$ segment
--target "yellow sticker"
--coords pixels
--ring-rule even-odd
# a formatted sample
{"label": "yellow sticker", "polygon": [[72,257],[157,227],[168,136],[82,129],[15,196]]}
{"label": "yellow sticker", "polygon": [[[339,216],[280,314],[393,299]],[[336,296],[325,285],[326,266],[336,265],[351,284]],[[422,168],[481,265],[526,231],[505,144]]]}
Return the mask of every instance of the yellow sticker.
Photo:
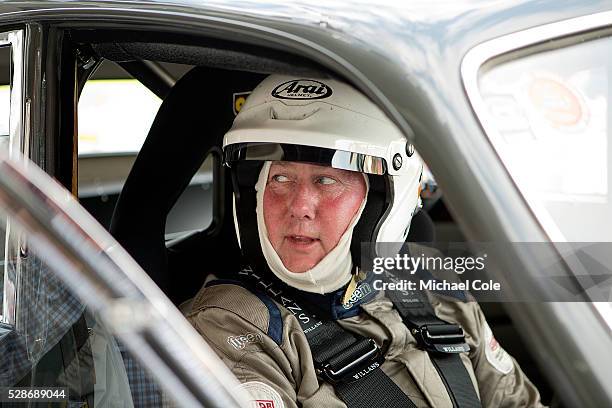
{"label": "yellow sticker", "polygon": [[234,115],[237,115],[240,111],[246,100],[248,96],[251,92],[241,92],[237,93],[233,93],[233,109]]}
{"label": "yellow sticker", "polygon": [[342,302],[343,305],[347,305],[353,294],[354,293],[357,286],[357,274],[353,274],[346,290],[343,297]]}

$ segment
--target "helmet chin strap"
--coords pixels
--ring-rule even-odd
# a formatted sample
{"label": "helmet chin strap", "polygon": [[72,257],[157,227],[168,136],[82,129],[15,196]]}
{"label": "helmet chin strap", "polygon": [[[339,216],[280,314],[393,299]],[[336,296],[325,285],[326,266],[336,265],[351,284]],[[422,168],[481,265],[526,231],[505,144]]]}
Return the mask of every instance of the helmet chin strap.
{"label": "helmet chin strap", "polygon": [[365,207],[367,199],[367,192],[369,188],[368,178],[364,175],[366,183],[366,195],[357,212],[336,246],[312,268],[302,273],[291,272],[287,269],[269,241],[263,213],[263,200],[269,172],[271,165],[271,161],[265,161],[255,186],[257,203],[256,208],[259,239],[262,251],[268,265],[277,278],[294,288],[311,293],[325,294],[336,291],[348,283],[351,278],[352,260],[350,249],[353,230],[359,219]]}

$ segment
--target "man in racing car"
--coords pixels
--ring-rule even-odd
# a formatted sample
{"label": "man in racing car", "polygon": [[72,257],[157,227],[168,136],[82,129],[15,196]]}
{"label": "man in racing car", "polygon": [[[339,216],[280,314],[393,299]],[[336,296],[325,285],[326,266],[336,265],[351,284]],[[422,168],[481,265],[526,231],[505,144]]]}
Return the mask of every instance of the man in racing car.
{"label": "man in racing car", "polygon": [[[230,280],[209,279],[194,300],[187,318],[213,347],[251,395],[255,407],[485,407],[541,406],[539,393],[514,360],[497,344],[478,304],[466,293],[374,291],[372,281],[384,277],[393,279],[392,271],[376,276],[360,260],[398,251],[407,237],[411,220],[420,206],[419,192],[423,163],[391,120],[362,94],[344,82],[329,78],[300,79],[272,74],[252,92],[224,139],[225,162],[231,169],[234,188],[234,218],[245,267]],[[408,251],[435,256],[432,249],[410,244]],[[435,275],[440,271],[421,271]]]}

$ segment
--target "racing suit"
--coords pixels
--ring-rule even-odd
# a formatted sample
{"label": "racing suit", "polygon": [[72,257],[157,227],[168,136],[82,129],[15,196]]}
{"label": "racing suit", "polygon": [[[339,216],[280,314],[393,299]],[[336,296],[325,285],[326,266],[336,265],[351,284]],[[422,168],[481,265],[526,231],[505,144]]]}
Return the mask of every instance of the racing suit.
{"label": "racing suit", "polygon": [[[213,285],[205,285],[183,311],[190,322],[207,341],[251,395],[256,407],[274,408],[289,407],[347,407],[328,382],[318,380],[308,340],[295,315],[279,303],[255,294],[251,290],[239,285],[212,281]],[[484,407],[542,407],[538,391],[522,371],[518,364],[496,341],[481,309],[476,301],[463,302],[442,294],[427,292],[427,296],[437,317],[448,322],[462,325],[470,352],[459,354]],[[381,368],[418,407],[452,408],[452,402],[443,382],[427,352],[417,347],[417,342],[390,301],[381,290],[370,300],[359,305],[360,311],[356,316],[336,320],[344,329],[374,340],[383,350],[386,359]]]}

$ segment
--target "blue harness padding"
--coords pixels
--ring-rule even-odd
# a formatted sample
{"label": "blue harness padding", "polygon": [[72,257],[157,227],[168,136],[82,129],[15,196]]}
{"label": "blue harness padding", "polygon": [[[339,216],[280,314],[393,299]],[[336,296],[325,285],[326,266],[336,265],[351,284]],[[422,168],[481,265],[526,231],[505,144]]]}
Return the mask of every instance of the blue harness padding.
{"label": "blue harness padding", "polygon": [[242,282],[237,280],[225,279],[221,279],[217,280],[214,280],[206,284],[206,287],[228,284],[239,286],[249,291],[259,298],[259,300],[267,307],[269,319],[267,334],[276,344],[280,346],[282,342],[283,327],[283,323],[280,311],[277,304],[268,296],[260,291],[254,290],[250,287]]}

